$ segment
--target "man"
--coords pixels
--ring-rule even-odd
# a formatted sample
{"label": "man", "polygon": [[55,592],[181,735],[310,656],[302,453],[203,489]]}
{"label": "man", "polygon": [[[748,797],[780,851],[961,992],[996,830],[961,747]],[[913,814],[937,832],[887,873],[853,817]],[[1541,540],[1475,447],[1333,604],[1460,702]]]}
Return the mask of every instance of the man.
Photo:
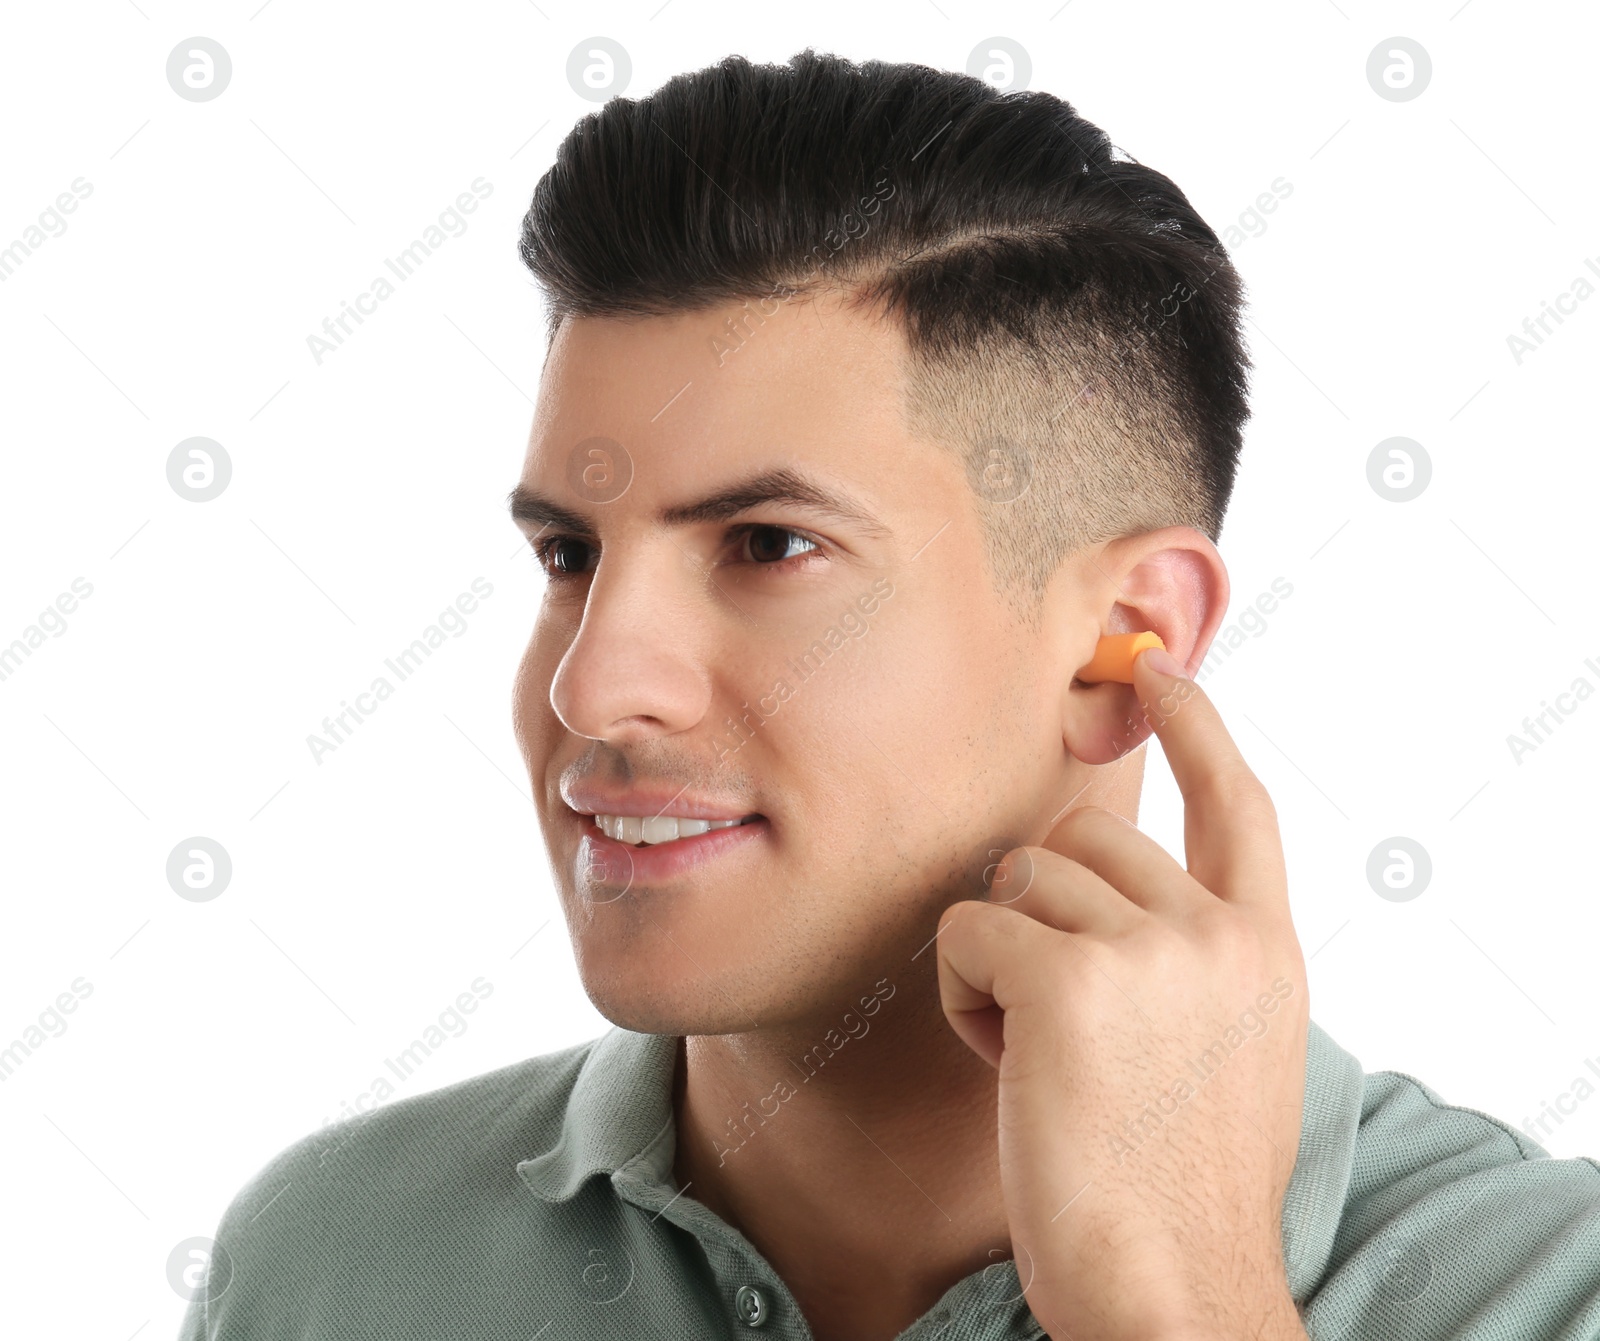
{"label": "man", "polygon": [[[1449,1105],[1413,1078],[1362,1071],[1311,1019],[1273,806],[1187,669],[1198,666],[1228,609],[1228,574],[1216,547],[1247,415],[1240,284],[1215,236],[1168,178],[1121,156],[1064,102],[918,66],[857,65],[806,51],[781,68],[730,60],[585,118],[564,141],[526,216],[521,253],[547,295],[551,341],[513,514],[549,578],[515,691],[516,727],[585,991],[615,1027],[600,1039],[379,1109],[284,1151],[233,1201],[184,1334],[192,1338],[814,1337],[826,1341],[904,1338],[1600,1338],[1600,1168],[1552,1158],[1501,1121]],[[1135,829],[1144,750],[1156,733],[1186,798],[1186,868]],[[1173,654],[1141,654],[1129,683],[1079,680],[1103,635],[1149,629]]]}

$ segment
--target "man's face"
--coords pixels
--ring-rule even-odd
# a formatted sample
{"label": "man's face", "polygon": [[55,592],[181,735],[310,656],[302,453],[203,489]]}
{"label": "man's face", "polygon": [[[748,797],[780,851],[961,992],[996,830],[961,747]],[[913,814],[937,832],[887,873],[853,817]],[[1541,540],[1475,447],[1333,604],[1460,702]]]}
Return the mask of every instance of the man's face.
{"label": "man's face", "polygon": [[[975,895],[992,840],[1038,842],[1065,798],[1059,658],[1015,618],[993,586],[964,465],[948,450],[908,437],[901,419],[903,341],[895,327],[831,306],[791,302],[719,362],[712,341],[742,307],[630,321],[579,319],[563,326],[548,356],[520,486],[572,515],[549,523],[535,509],[520,525],[554,567],[518,675],[514,718],[585,990],[610,1021],[642,1032],[715,1034],[837,1016],[883,976],[895,981],[953,899]],[[867,521],[782,498],[664,521],[659,515],[784,470],[866,514]],[[760,820],[645,849],[604,836],[590,814],[696,814]]]}

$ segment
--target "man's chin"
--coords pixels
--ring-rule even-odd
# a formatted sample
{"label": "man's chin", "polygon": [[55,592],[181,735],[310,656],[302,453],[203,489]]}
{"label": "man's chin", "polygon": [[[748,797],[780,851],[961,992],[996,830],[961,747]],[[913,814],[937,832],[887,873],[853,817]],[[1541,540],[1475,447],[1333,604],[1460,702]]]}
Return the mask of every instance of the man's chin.
{"label": "man's chin", "polygon": [[564,900],[578,976],[593,1007],[615,1026],[635,1032],[678,1035],[743,1033],[760,1027],[793,968],[764,950],[760,939],[748,940],[729,929],[739,921],[722,891],[701,884],[690,888],[612,891],[603,887],[584,888]]}
{"label": "man's chin", "polygon": [[656,943],[645,950],[592,943],[580,944],[576,968],[585,993],[596,1010],[616,1027],[640,1033],[683,1035],[740,1034],[767,1027],[782,1016],[787,974],[780,962],[749,961],[740,966],[717,963],[715,953],[702,947]]}
{"label": "man's chin", "polygon": [[756,1026],[751,1016],[708,1008],[701,991],[689,991],[679,1000],[676,993],[646,996],[631,990],[595,990],[586,985],[586,991],[595,1009],[613,1025],[632,1032],[667,1035],[715,1035],[747,1032]]}

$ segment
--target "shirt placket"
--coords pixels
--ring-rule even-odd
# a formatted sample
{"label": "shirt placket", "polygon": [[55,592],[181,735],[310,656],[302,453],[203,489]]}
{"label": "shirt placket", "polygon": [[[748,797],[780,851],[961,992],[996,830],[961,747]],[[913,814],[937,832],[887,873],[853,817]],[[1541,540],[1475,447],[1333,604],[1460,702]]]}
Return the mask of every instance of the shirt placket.
{"label": "shirt placket", "polygon": [[[665,1130],[651,1145],[611,1175],[613,1185],[624,1200],[683,1229],[699,1242],[713,1273],[730,1322],[729,1335],[790,1341],[814,1341],[798,1304],[771,1264],[746,1238],[705,1205],[668,1186],[655,1166],[662,1139],[673,1140]],[[1037,1341],[1046,1334],[1027,1308],[1015,1263],[1009,1259],[979,1270],[952,1285],[929,1312],[896,1337],[894,1341]]]}
{"label": "shirt placket", "polygon": [[611,1176],[618,1195],[633,1205],[675,1225],[696,1238],[707,1258],[729,1321],[729,1335],[785,1341],[813,1341],[810,1330],[794,1298],[773,1268],[750,1242],[701,1203],[670,1188],[635,1159]]}

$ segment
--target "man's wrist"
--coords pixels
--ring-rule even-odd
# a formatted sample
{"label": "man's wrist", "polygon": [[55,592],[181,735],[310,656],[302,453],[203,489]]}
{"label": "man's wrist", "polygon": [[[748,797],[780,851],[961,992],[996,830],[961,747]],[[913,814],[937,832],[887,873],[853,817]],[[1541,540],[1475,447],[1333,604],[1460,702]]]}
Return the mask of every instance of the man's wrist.
{"label": "man's wrist", "polygon": [[1145,1334],[1141,1341],[1309,1341],[1301,1320],[1299,1309],[1286,1291],[1281,1300],[1276,1299],[1265,1309],[1249,1307],[1238,1314],[1212,1322],[1199,1317]]}
{"label": "man's wrist", "polygon": [[1237,1295],[1227,1301],[1195,1301],[1187,1306],[1163,1310],[1162,1321],[1152,1322],[1148,1310],[1142,1323],[1129,1329],[1113,1328],[1105,1333],[1105,1341],[1308,1341],[1298,1307],[1285,1282],[1280,1287],[1245,1297]]}

